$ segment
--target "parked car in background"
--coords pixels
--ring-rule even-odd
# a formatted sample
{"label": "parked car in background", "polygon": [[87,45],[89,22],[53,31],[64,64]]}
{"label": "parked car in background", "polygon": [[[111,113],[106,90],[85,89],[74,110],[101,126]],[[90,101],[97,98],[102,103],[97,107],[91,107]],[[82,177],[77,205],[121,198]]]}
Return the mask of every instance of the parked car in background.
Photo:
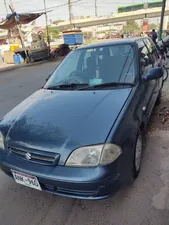
{"label": "parked car in background", "polygon": [[110,196],[131,179],[137,177],[140,170],[143,146],[143,134],[155,103],[160,100],[163,74],[161,66],[161,61],[156,48],[149,38],[137,38],[133,39],[124,39],[85,46],[72,51],[59,65],[50,77],[44,87],[25,100],[0,120],[0,168],[18,183],[33,188],[64,196],[85,199],[102,199]]}

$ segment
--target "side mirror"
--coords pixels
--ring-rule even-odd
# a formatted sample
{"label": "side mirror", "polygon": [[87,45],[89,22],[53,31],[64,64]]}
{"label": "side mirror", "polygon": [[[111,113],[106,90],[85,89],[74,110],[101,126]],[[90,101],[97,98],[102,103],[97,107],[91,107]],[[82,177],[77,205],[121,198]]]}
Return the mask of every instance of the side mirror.
{"label": "side mirror", "polygon": [[52,75],[51,73],[46,79],[46,83]]}
{"label": "side mirror", "polygon": [[160,78],[163,77],[163,69],[159,67],[157,67],[149,69],[147,73],[141,78],[145,81],[155,80]]}

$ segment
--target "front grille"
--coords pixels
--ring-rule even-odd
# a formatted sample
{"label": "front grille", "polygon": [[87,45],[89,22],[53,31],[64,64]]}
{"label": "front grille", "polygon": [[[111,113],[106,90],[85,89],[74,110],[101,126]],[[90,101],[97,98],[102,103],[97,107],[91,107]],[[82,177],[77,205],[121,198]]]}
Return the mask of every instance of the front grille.
{"label": "front grille", "polygon": [[84,197],[89,197],[96,196],[99,191],[99,189],[93,190],[81,190],[67,189],[52,185],[46,184],[42,184],[41,182],[41,186],[43,190],[49,192],[49,193],[58,194],[69,196],[74,196],[79,197],[77,196]]}
{"label": "front grille", "polygon": [[56,187],[52,185],[46,184],[41,184],[41,186],[45,192],[46,191],[52,193],[55,191]]}
{"label": "front grille", "polygon": [[24,149],[20,149],[12,147],[9,147],[8,149],[11,155],[18,158],[34,163],[37,163],[45,165],[56,165],[58,163],[60,156],[59,154],[55,153],[54,153],[43,151],[31,149],[28,150]]}
{"label": "front grille", "polygon": [[80,196],[86,197],[91,196],[96,196],[99,190],[91,190],[93,191],[89,190],[77,190],[69,189],[61,188],[57,187],[56,193],[65,194],[65,195]]}

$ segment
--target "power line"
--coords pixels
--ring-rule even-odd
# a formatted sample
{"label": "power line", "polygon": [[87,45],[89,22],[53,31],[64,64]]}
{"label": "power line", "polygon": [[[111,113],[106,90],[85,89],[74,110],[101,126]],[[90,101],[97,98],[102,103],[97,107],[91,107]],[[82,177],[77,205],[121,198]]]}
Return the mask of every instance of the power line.
{"label": "power line", "polygon": [[13,12],[15,11],[14,8],[13,2],[14,1],[10,0],[10,5]]}
{"label": "power line", "polygon": [[[82,8],[86,11],[86,9],[90,9],[94,8],[95,14],[95,16],[98,16],[98,9],[100,12],[101,9],[106,10],[110,9],[110,5],[119,4],[126,4],[126,1],[124,0],[116,0],[112,2],[104,2],[107,0],[93,0],[95,1],[88,0],[62,0],[62,3],[58,5],[50,6],[49,5],[46,9],[49,14],[50,9],[52,11],[54,11],[62,7],[67,6],[69,7],[69,1],[70,1],[70,5],[69,18],[70,22],[72,18],[72,5],[75,4],[75,11],[77,7]],[[36,12],[43,12],[44,10],[44,8],[40,9],[36,9],[34,6],[34,10],[32,10],[26,11],[31,13]],[[23,3],[23,0],[15,0],[12,2],[17,3]],[[24,0],[24,2],[29,3],[31,3],[30,0]],[[23,14],[23,9],[22,12]],[[65,2],[66,1],[68,2]]]}
{"label": "power line", "polygon": [[81,6],[85,6],[85,7],[89,5],[89,4],[93,4],[91,5],[94,6],[94,1],[81,1],[75,5],[77,6],[75,7]]}
{"label": "power line", "polygon": [[[108,7],[111,5],[116,5],[120,2],[117,3],[117,2],[108,3],[100,2],[99,1],[98,6],[103,4]],[[126,3],[119,3],[122,5],[126,5]],[[128,5],[130,5],[129,3]],[[131,5],[132,5],[132,4],[131,3]]]}
{"label": "power line", "polygon": [[48,18],[46,8],[46,0],[43,0],[45,13],[46,29],[47,37],[48,46],[50,47],[50,42],[49,35],[48,22]]}
{"label": "power line", "polygon": [[6,14],[8,14],[8,10],[6,0],[4,0],[5,10],[6,8]]}
{"label": "power line", "polygon": [[[16,4],[19,3],[23,3],[23,1],[21,0],[19,1],[14,1],[12,2]],[[31,2],[29,0],[25,0],[24,3],[27,2]]]}
{"label": "power line", "polygon": [[102,0],[98,1],[98,4],[100,4],[104,3],[106,5],[121,4],[124,4],[127,5],[125,4],[129,5],[133,3],[129,3],[127,4],[126,2],[120,1],[106,2],[104,1],[106,0]]}
{"label": "power line", "polygon": [[[105,4],[111,3],[111,4],[119,4],[120,3],[121,4],[121,3],[130,4],[130,3],[128,3],[126,1],[122,1],[120,0],[120,1],[117,1],[117,0],[116,1],[112,1],[112,2],[105,2],[105,0],[98,0],[98,3],[100,3],[100,2],[105,2]],[[132,3],[131,3],[132,4]]]}
{"label": "power line", "polygon": [[[47,12],[49,10],[53,10],[60,7],[64,6],[68,6],[68,3],[64,3],[66,4],[57,5],[50,7],[46,8]],[[37,9],[39,10],[28,11],[31,12],[44,11],[44,9]],[[71,4],[73,4],[81,1],[83,0],[74,0],[76,1],[72,1]]]}

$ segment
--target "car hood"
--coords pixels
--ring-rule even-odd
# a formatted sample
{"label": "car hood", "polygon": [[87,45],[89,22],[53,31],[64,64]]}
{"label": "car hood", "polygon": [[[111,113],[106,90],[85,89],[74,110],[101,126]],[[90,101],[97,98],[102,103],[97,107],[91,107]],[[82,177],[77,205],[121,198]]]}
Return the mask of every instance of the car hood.
{"label": "car hood", "polygon": [[3,127],[5,132],[5,127],[9,127],[6,135],[6,139],[9,146],[25,146],[28,148],[32,148],[42,150],[47,150],[56,152],[63,152],[63,149],[72,150],[81,146],[91,145],[93,144],[104,143],[111,129],[131,92],[132,88],[120,88],[122,89],[90,91],[92,90],[78,91],[60,91],[40,90],[28,98],[6,115],[0,123],[0,128]]}

